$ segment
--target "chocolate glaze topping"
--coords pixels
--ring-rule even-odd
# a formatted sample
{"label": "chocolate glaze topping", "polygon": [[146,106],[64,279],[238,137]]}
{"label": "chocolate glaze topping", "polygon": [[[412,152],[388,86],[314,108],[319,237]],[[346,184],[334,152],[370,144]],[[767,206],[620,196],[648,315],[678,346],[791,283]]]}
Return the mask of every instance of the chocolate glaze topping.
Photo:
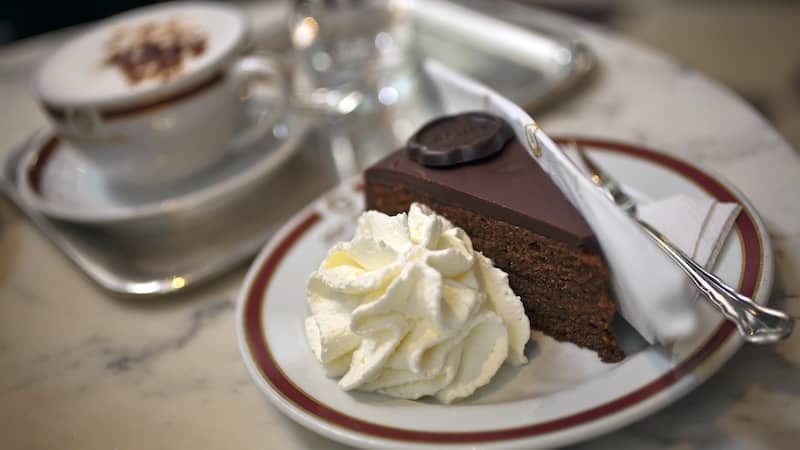
{"label": "chocolate glaze topping", "polygon": [[[594,235],[582,216],[569,202],[546,174],[518,142],[514,138],[493,155],[477,160],[445,167],[426,167],[412,159],[412,153],[404,149],[396,151],[369,168],[365,173],[365,178],[370,182],[389,184],[402,183],[411,189],[426,193],[449,204],[466,208],[536,232],[548,237],[576,247],[597,248]],[[463,133],[458,136],[459,142],[474,133]]]}

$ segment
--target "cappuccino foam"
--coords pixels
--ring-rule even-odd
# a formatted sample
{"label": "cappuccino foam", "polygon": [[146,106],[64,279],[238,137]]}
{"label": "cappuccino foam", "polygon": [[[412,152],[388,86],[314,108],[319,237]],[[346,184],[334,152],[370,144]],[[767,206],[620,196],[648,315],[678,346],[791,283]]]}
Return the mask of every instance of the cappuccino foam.
{"label": "cappuccino foam", "polygon": [[[45,103],[58,106],[80,106],[127,101],[134,98],[139,99],[204,75],[241,43],[245,25],[241,14],[234,8],[221,5],[190,3],[162,5],[140,9],[111,18],[57,50],[40,68],[34,79],[34,88]],[[124,49],[121,44],[131,44]]]}

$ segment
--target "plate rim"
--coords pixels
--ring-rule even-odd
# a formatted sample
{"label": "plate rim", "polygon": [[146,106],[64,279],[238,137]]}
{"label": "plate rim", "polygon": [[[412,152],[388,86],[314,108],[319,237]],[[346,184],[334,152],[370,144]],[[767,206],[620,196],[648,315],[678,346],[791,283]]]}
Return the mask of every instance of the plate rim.
{"label": "plate rim", "polygon": [[44,199],[31,185],[30,180],[33,171],[42,170],[58,147],[62,146],[64,141],[50,125],[46,125],[32,135],[16,169],[17,190],[22,200],[30,207],[53,219],[88,225],[123,225],[167,215],[184,210],[188,211],[204,203],[234,194],[246,188],[278,168],[299,150],[301,141],[309,126],[308,121],[294,114],[291,118],[288,137],[261,159],[235,176],[202,186],[195,190],[158,200],[145,202],[140,205],[119,207],[109,210],[103,209],[92,211],[67,207]]}
{"label": "plate rim", "polygon": [[[466,433],[458,432],[423,432],[380,425],[355,418],[322,404],[311,405],[312,410],[329,410],[352,423],[348,426],[316,416],[294,404],[273,386],[257,363],[248,335],[248,325],[261,332],[262,315],[260,311],[265,299],[265,293],[274,269],[266,270],[268,263],[277,268],[282,258],[305,232],[323,217],[317,210],[318,201],[314,201],[299,212],[266,245],[250,268],[237,300],[236,329],[240,352],[250,375],[259,387],[282,412],[307,427],[335,440],[353,445],[415,448],[433,445],[466,445],[478,443],[486,447],[528,445],[566,445],[614,430],[653,413],[683,396],[718,370],[743,343],[730,322],[722,321],[708,339],[697,345],[688,356],[640,388],[583,411],[543,422],[509,428]],[[553,139],[561,143],[575,141],[586,147],[626,154],[655,164],[682,176],[718,199],[739,202],[743,207],[735,228],[742,244],[743,270],[738,288],[765,305],[769,299],[773,278],[773,253],[765,227],[755,208],[743,194],[719,174],[678,157],[637,145],[620,141],[569,135]],[[255,301],[257,312],[248,323],[248,308]],[[320,197],[324,198],[331,192],[355,182],[352,178]],[[747,249],[748,243],[755,246],[756,254]],[[750,264],[755,264],[755,271],[748,276]],[[743,232],[751,233],[749,241]],[[266,354],[271,358],[271,354],[265,345]],[[384,434],[373,434],[378,429]],[[742,225],[752,228],[743,230]],[[276,362],[275,368],[282,373]]]}

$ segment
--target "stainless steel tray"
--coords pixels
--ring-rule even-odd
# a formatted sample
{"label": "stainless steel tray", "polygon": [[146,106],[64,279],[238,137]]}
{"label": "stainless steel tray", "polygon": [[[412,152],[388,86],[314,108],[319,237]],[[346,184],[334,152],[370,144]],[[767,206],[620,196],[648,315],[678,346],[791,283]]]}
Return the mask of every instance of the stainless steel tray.
{"label": "stainless steel tray", "polygon": [[[436,59],[457,70],[483,82],[530,112],[540,109],[568,94],[594,70],[596,63],[594,55],[581,39],[567,30],[556,28],[537,13],[538,9],[502,2],[467,1],[457,5],[441,1],[417,2],[418,9],[413,12],[417,27],[417,47],[425,56]],[[524,27],[514,23],[525,23]]]}
{"label": "stainless steel tray", "polygon": [[[0,189],[56,247],[72,260],[86,275],[107,290],[120,295],[144,296],[170,293],[198,285],[235,267],[254,255],[277,228],[297,210],[325,191],[391,150],[397,142],[397,136],[383,136],[378,130],[387,127],[388,114],[347,122],[317,122],[302,139],[301,148],[287,163],[246,196],[225,207],[224,212],[200,220],[184,221],[174,217],[169,226],[127,236],[51,220],[36,212],[22,201],[16,189],[16,167],[29,142],[23,142],[0,162]],[[536,21],[536,10],[527,10],[526,29],[512,27],[479,12],[444,2],[425,2],[425,9],[411,10],[416,28],[416,47],[423,57],[435,58],[482,81],[528,109],[536,109],[562,95],[587,76],[594,66],[594,59],[590,51],[575,37]],[[266,17],[256,30],[257,42],[285,55],[288,50],[282,31],[285,21],[279,7],[272,5],[261,10]],[[396,110],[392,114],[406,115],[415,126],[436,113],[436,108]]]}
{"label": "stainless steel tray", "polygon": [[[484,83],[531,112],[538,110],[572,92],[574,87],[587,78],[596,67],[596,57],[578,35],[553,24],[540,9],[507,1],[499,2],[480,0],[460,0],[456,3],[442,0],[411,2],[411,16],[415,33],[413,45],[422,58],[433,58]],[[280,54],[288,54],[290,46],[288,32],[284,25],[288,11],[285,4],[273,4],[252,10],[251,20],[256,27],[253,36],[256,45]]]}

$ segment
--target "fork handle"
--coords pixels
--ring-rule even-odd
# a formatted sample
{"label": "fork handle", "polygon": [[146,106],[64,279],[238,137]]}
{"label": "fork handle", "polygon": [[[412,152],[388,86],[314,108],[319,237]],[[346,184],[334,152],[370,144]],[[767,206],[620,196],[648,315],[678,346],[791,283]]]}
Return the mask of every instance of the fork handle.
{"label": "fork handle", "polygon": [[758,305],[749,298],[739,293],[719,278],[705,269],[668,240],[664,235],[642,220],[636,219],[645,231],[679,266],[687,275],[708,301],[714,306],[727,318],[736,324],[740,334],[749,342],[758,343],[773,343],[786,338],[791,334],[793,327],[793,319],[785,313]]}

